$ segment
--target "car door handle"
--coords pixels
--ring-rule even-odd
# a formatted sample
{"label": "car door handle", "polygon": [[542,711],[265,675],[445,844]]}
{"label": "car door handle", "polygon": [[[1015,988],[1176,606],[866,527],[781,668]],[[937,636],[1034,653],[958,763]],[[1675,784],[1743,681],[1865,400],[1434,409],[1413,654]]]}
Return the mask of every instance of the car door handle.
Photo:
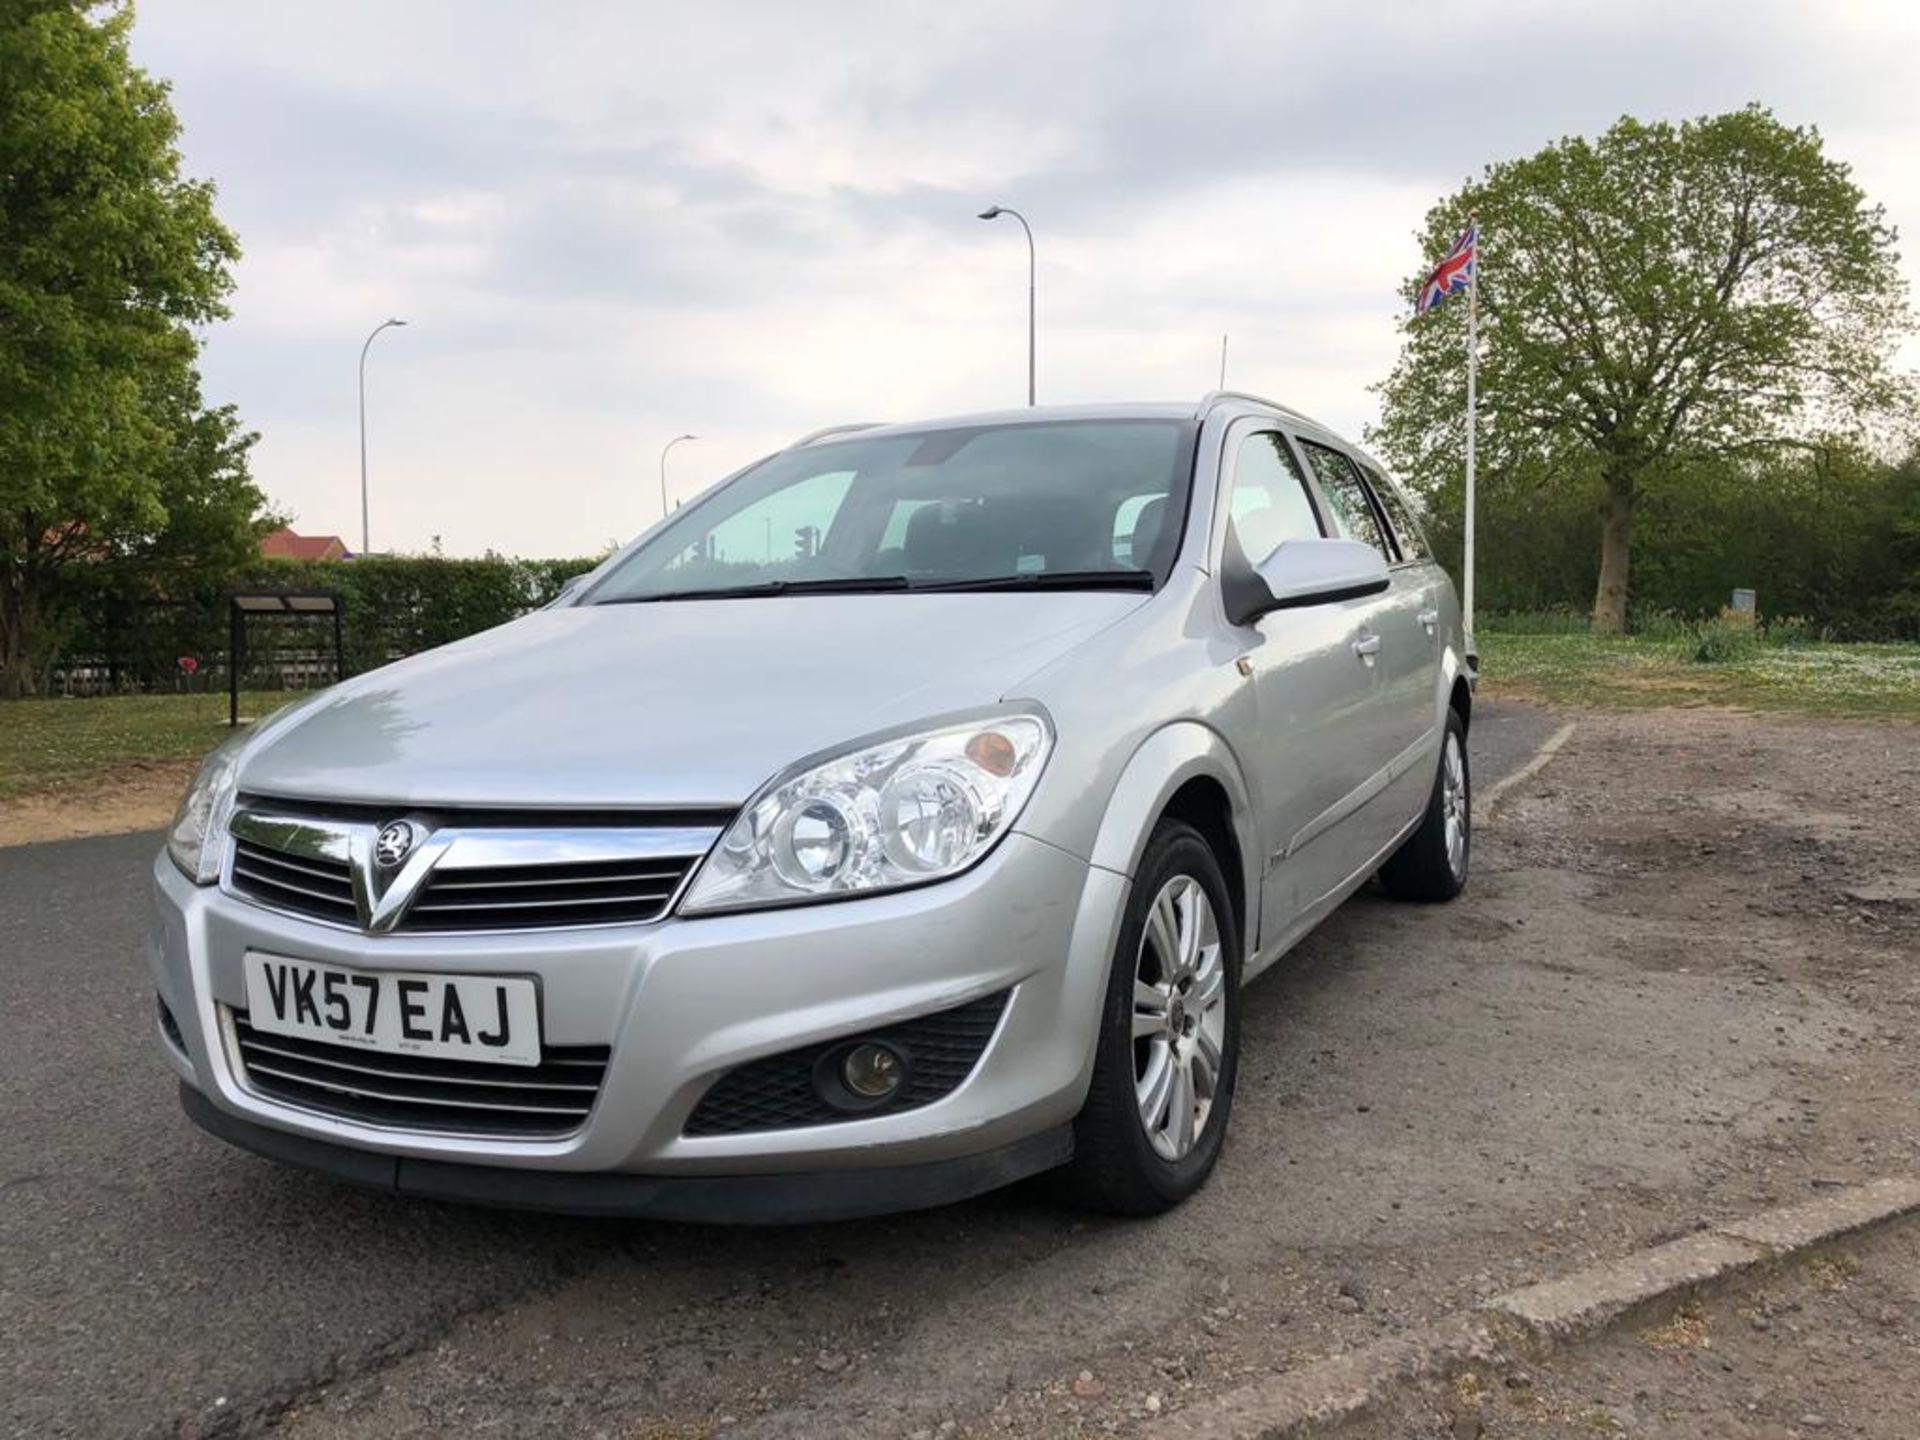
{"label": "car door handle", "polygon": [[1352,647],[1356,655],[1365,663],[1371,665],[1381,646],[1380,636],[1369,635],[1353,642]]}
{"label": "car door handle", "polygon": [[1430,635],[1435,633],[1439,616],[1438,608],[1431,608],[1418,613],[1417,620],[1427,631]]}

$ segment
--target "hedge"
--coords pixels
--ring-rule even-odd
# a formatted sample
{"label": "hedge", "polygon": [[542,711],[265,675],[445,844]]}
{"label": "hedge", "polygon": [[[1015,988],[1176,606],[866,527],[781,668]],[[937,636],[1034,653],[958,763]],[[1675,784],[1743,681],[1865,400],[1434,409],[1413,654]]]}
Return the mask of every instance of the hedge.
{"label": "hedge", "polygon": [[[176,579],[165,595],[142,594],[127,578],[103,571],[75,603],[66,643],[54,667],[54,689],[171,689],[182,683],[181,657],[192,657],[201,684],[224,675],[229,641],[228,596],[239,589],[329,590],[344,601],[344,642],[348,671],[355,674],[503,623],[551,601],[568,580],[595,567],[597,558],[526,560],[490,555],[476,559],[377,556],[345,561],[311,562],[260,559],[239,574],[198,585]],[[287,656],[332,650],[331,621],[254,621],[247,627],[248,685],[271,688],[285,680]]]}

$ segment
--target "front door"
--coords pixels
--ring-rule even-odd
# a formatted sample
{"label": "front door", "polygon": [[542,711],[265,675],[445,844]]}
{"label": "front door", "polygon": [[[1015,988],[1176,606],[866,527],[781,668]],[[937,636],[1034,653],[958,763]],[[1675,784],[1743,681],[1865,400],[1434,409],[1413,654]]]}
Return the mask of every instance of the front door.
{"label": "front door", "polygon": [[[1370,597],[1272,612],[1239,629],[1242,650],[1236,661],[1253,686],[1257,732],[1245,752],[1263,857],[1261,950],[1279,940],[1294,916],[1346,879],[1366,858],[1356,853],[1351,828],[1343,824],[1373,768],[1372,747],[1360,742],[1378,706],[1381,670],[1372,643],[1380,598]],[[1224,543],[1257,565],[1287,539],[1322,538],[1327,530],[1290,445],[1277,431],[1253,430],[1230,443],[1229,503]]]}

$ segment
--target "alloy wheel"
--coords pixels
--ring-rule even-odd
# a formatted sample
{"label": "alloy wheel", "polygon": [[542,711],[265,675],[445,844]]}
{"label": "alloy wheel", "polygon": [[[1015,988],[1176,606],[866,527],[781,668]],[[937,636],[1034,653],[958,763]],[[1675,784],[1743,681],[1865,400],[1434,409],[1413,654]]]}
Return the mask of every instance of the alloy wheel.
{"label": "alloy wheel", "polygon": [[1469,818],[1467,781],[1464,758],[1458,737],[1450,731],[1446,737],[1443,765],[1442,797],[1447,861],[1451,873],[1456,881],[1463,877],[1466,865]]}
{"label": "alloy wheel", "polygon": [[1176,875],[1161,888],[1148,912],[1134,969],[1132,1029],[1136,1096],[1143,1128],[1157,1155],[1175,1162],[1190,1154],[1207,1126],[1220,1081],[1226,1028],[1226,969],[1218,919],[1203,887],[1189,875]]}

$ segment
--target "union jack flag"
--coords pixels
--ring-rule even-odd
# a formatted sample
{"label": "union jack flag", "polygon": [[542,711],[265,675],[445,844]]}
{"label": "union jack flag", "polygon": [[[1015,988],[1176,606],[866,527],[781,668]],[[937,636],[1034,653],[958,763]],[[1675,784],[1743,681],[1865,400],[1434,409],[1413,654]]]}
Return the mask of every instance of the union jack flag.
{"label": "union jack flag", "polygon": [[1477,222],[1470,222],[1455,241],[1452,247],[1421,284],[1415,301],[1416,315],[1424,315],[1449,294],[1466,290],[1475,272],[1477,243]]}

